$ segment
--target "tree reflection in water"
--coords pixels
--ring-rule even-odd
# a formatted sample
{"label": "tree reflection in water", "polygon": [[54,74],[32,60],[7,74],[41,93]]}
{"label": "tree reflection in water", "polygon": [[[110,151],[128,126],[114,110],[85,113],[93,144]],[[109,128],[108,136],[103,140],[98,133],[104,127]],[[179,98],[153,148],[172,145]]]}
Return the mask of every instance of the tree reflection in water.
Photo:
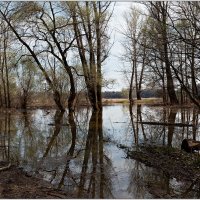
{"label": "tree reflection in water", "polygon": [[[106,198],[108,195],[112,196],[110,188],[110,182],[108,170],[105,170],[105,167],[109,169],[110,162],[109,158],[105,154],[103,148],[103,140],[102,117],[102,112],[86,112],[85,115],[91,115],[89,123],[88,131],[86,127],[80,127],[83,126],[87,126],[88,122],[81,121],[84,123],[82,123],[74,120],[74,113],[69,113],[68,117],[69,127],[71,134],[71,143],[66,153],[65,166],[62,168],[63,172],[57,168],[52,169],[47,172],[55,172],[53,177],[59,176],[59,181],[57,181],[58,187],[60,189],[64,187],[65,189],[77,191],[77,197],[79,198],[87,196],[93,198],[105,198],[104,193],[106,193]],[[43,161],[47,156],[49,152],[55,144],[54,142],[59,135],[61,129],[63,113],[55,113],[55,125],[54,132],[50,139],[43,156]],[[81,130],[81,135],[84,134],[82,130],[87,130],[86,135],[82,137],[84,141],[77,140],[77,126],[79,127],[78,130]],[[80,173],[76,171],[78,170],[80,165]],[[77,166],[74,166],[74,162],[76,162]],[[81,113],[82,117],[85,114]],[[50,181],[53,181],[52,177]],[[80,176],[77,175],[80,174]]]}
{"label": "tree reflection in water", "polygon": [[11,136],[11,114],[7,112],[5,114],[1,116],[2,119],[0,121],[0,160],[6,162],[6,163],[10,163],[10,158],[11,160],[10,154],[11,148],[10,150],[11,142],[10,140]]}
{"label": "tree reflection in water", "polygon": [[179,147],[181,143],[184,138],[193,138],[198,139],[197,133],[198,115],[197,111],[193,110],[184,110],[173,108],[166,108],[160,107],[159,109],[148,107],[142,106],[140,105],[135,107],[129,107],[129,111],[132,131],[134,138],[134,143],[136,146],[141,143],[146,144],[168,145],[169,146]]}
{"label": "tree reflection in water", "polygon": [[111,187],[108,170],[109,168],[110,162],[109,158],[105,155],[104,156],[103,144],[103,140],[102,117],[102,113],[101,111],[97,112],[93,111],[90,119],[88,132],[86,142],[84,155],[80,179],[78,193],[78,198],[80,198],[83,192],[86,191],[90,198],[105,198],[104,193],[106,193],[106,197],[111,196],[112,198],[111,190],[110,186]]}
{"label": "tree reflection in water", "polygon": [[53,135],[51,137],[46,149],[44,154],[43,157],[46,157],[47,156],[49,152],[52,147],[52,145],[53,145],[56,138],[60,132],[62,124],[61,123],[61,122],[63,118],[64,112],[62,111],[57,110],[55,114],[55,118],[54,116],[55,122],[55,127]]}
{"label": "tree reflection in water", "polygon": [[[174,125],[170,125],[169,127],[168,125],[168,146],[172,147],[170,146],[172,146],[173,137],[175,126]],[[177,111],[178,110],[173,111],[175,110],[170,110],[170,112],[168,118],[168,123],[174,124],[175,122]]]}
{"label": "tree reflection in water", "polygon": [[[150,115],[141,112],[141,107],[137,105],[137,111],[135,115],[133,114],[132,107],[129,107],[130,116],[133,132],[135,144],[137,147],[138,143],[138,138],[144,135],[144,130],[146,130],[148,140],[150,140],[149,144],[154,145],[167,145],[171,147],[173,146],[179,148],[181,146],[176,144],[180,144],[183,138],[191,138],[196,139],[197,137],[198,113],[195,109],[191,110],[181,109],[181,113],[179,109],[171,108],[164,108],[159,116],[160,118]],[[148,167],[138,161],[135,161],[134,167],[132,170],[128,190],[137,198],[150,198],[144,194],[147,188],[154,198],[169,198],[173,197],[178,198],[199,198],[200,192],[199,182],[195,180],[192,183],[188,182],[182,182],[179,180],[173,179],[170,175],[156,169]],[[161,122],[172,125],[157,125],[151,124],[142,126],[142,114],[145,121],[154,122]],[[133,122],[141,122],[139,132],[137,127],[138,123]],[[174,124],[178,122],[183,126],[178,127]],[[145,144],[145,136],[143,138],[141,143]],[[160,138],[163,138],[163,143],[159,143],[161,142]],[[189,126],[190,123],[194,126]]]}
{"label": "tree reflection in water", "polygon": [[[160,191],[168,195],[179,194],[175,197],[197,197],[199,193],[199,187],[196,182],[192,183],[182,182],[174,179],[156,169],[150,168],[137,161],[130,161],[124,157],[124,149],[118,148],[121,144],[130,148],[141,144],[148,145],[150,144],[170,146],[179,148],[183,138],[191,138],[199,140],[199,130],[198,126],[199,121],[198,112],[194,109],[176,109],[159,107],[137,106],[130,107],[118,105],[120,106],[108,106],[103,110],[104,114],[102,118],[102,112],[93,112],[89,109],[84,108],[79,110],[74,113],[63,113],[59,111],[52,111],[38,110],[14,113],[5,113],[1,115],[0,126],[1,160],[9,161],[22,167],[27,171],[42,176],[44,179],[49,181],[57,187],[77,194],[77,198],[85,197],[94,198],[119,198],[123,197],[142,198],[151,198],[150,193],[154,193],[154,191]],[[146,124],[141,122],[181,123],[185,126],[179,126],[173,125],[167,126],[151,124]],[[191,124],[194,126],[187,126]]]}

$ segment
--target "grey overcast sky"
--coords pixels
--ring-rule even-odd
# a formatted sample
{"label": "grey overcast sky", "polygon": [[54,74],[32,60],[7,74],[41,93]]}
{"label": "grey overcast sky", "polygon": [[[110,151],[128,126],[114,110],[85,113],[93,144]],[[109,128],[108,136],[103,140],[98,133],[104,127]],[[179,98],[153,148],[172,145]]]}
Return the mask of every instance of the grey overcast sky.
{"label": "grey overcast sky", "polygon": [[126,2],[121,2],[117,2],[116,3],[113,14],[110,24],[110,28],[112,31],[111,39],[110,43],[114,41],[114,43],[110,52],[110,56],[106,60],[103,68],[104,76],[107,79],[115,79],[116,83],[111,87],[113,88],[103,88],[104,91],[112,90],[116,91],[120,91],[122,88],[126,87],[125,81],[123,76],[119,71],[122,64],[119,59],[118,56],[123,53],[122,52],[123,50],[121,45],[120,42],[123,38],[122,35],[116,30],[120,30],[124,23],[123,16],[124,12],[127,12],[131,6],[131,5],[138,6],[142,8],[138,3],[132,1]]}

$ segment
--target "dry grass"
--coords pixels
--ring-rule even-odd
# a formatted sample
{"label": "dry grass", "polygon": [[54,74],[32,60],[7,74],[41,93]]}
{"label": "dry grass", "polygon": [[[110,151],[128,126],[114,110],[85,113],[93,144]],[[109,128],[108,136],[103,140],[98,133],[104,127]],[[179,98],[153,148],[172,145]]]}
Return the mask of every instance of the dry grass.
{"label": "dry grass", "polygon": [[157,104],[162,103],[162,98],[143,98],[140,100],[134,100],[135,103],[140,104]]}
{"label": "dry grass", "polygon": [[128,104],[129,102],[129,100],[127,99],[102,99],[103,104],[110,104],[117,103],[124,104]]}
{"label": "dry grass", "polygon": [[[141,98],[143,99],[139,100],[134,99],[134,103],[139,104],[157,104],[162,103],[162,99],[160,98]],[[102,102],[103,100],[103,104],[111,104],[116,103],[123,104],[127,104],[129,103],[129,99],[103,99]]]}

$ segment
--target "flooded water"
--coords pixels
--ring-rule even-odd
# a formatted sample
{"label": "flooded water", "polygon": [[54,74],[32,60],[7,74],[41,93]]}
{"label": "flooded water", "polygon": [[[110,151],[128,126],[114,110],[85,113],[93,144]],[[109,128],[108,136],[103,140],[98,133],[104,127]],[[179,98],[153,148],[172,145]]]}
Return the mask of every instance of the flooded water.
{"label": "flooded water", "polygon": [[[182,182],[171,177],[159,170],[147,166],[137,161],[126,158],[126,152],[128,148],[133,149],[139,144],[148,144],[165,145],[180,148],[181,141],[185,138],[192,138],[200,141],[199,127],[197,126],[199,121],[199,115],[195,109],[172,109],[161,107],[135,106],[130,110],[128,106],[120,105],[114,105],[110,106],[105,106],[102,113],[92,113],[90,109],[83,108],[78,110],[74,115],[70,115],[53,110],[43,110],[41,109],[24,112],[8,113],[1,113],[0,119],[0,154],[1,160],[8,160],[18,165],[28,172],[44,179],[52,183],[55,187],[63,189],[67,191],[74,191],[78,198],[82,198],[85,193],[91,198],[155,198],[164,193],[166,197],[195,198],[199,198],[200,191],[199,186],[186,182]],[[157,191],[158,196],[154,196]]]}

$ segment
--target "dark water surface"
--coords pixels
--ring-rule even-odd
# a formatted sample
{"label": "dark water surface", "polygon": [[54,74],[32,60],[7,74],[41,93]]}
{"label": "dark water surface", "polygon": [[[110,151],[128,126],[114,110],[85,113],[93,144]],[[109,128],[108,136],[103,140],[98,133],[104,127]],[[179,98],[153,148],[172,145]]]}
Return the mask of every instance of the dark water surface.
{"label": "dark water surface", "polygon": [[[90,109],[82,108],[73,115],[69,116],[67,112],[63,113],[53,110],[43,110],[41,109],[24,112],[8,113],[1,113],[0,118],[0,156],[1,160],[10,161],[17,164],[29,173],[41,177],[55,185],[55,187],[63,189],[67,191],[73,191],[77,194],[77,198],[83,197],[83,194],[88,194],[90,198],[152,198],[163,197],[199,198],[200,191],[200,187],[187,182],[183,182],[167,175],[158,169],[150,168],[139,162],[131,159],[126,159],[126,152],[128,148],[133,149],[139,144],[152,144],[169,146],[180,148],[181,141],[186,137],[200,140],[199,135],[198,119],[199,115],[195,109],[171,109],[162,107],[134,106],[130,110],[128,106],[120,105],[114,105],[112,106],[105,106],[102,113],[92,113]],[[172,124],[165,126],[161,123],[165,123]],[[149,122],[155,122],[150,125]]]}

